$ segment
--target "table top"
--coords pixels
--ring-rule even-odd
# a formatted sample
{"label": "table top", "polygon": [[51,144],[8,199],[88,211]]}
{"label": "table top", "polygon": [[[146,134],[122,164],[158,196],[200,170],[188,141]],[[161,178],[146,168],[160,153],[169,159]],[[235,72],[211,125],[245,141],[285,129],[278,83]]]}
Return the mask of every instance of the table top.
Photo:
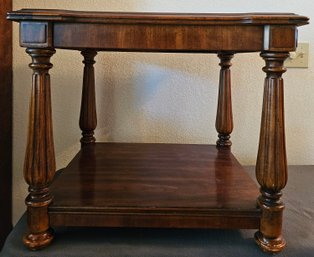
{"label": "table top", "polygon": [[143,23],[166,24],[172,23],[191,24],[200,24],[204,25],[217,24],[267,24],[296,25],[298,26],[308,24],[309,18],[292,13],[163,13],[141,12],[101,12],[79,11],[75,11],[52,9],[23,9],[13,12],[9,12],[7,18],[11,20],[20,21],[27,21],[31,20],[42,21],[40,20],[73,23],[121,23],[126,24]]}
{"label": "table top", "polygon": [[308,23],[309,18],[291,13],[147,13],[74,11],[50,9],[23,9],[8,13],[7,18],[21,23],[20,30],[20,43],[21,47],[40,48],[57,48],[79,50],[90,48],[100,51],[171,52],[217,53],[222,51],[241,52],[278,51],[276,52],[292,51],[296,50],[297,34],[297,27]]}

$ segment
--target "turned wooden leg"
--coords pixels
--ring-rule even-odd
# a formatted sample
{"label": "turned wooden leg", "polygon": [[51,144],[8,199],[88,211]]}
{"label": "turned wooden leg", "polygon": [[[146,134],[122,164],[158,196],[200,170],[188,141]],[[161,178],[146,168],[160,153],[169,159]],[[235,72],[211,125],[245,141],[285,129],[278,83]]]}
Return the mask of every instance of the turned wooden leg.
{"label": "turned wooden leg", "polygon": [[279,252],[284,248],[286,243],[282,236],[282,218],[284,205],[281,199],[282,194],[281,191],[285,186],[287,182],[287,165],[285,143],[284,114],[284,92],[282,74],[286,71],[283,65],[284,60],[290,55],[286,52],[262,52],[261,57],[265,60],[266,66],[262,69],[267,75],[264,86],[264,95],[259,145],[256,168],[256,174],[257,180],[260,185],[260,190],[261,194],[258,199],[258,204],[261,209],[261,219],[259,231],[255,235],[256,242],[264,251],[271,252]]}
{"label": "turned wooden leg", "polygon": [[232,105],[231,94],[231,71],[230,73],[231,59],[235,56],[231,53],[219,53],[218,56],[221,61],[219,65],[221,66],[219,82],[219,86],[218,103],[216,121],[216,131],[217,129],[219,139],[216,141],[217,146],[231,146],[230,135],[233,129]]}
{"label": "turned wooden leg", "polygon": [[53,66],[50,62],[50,57],[55,53],[55,49],[27,49],[26,51],[32,58],[32,62],[29,67],[33,70],[32,83],[32,90],[30,106],[28,137],[24,168],[24,176],[26,181],[29,185],[29,194],[26,199],[28,223],[28,232],[23,239],[24,244],[29,248],[35,250],[44,247],[50,243],[53,238],[53,232],[49,225],[48,206],[52,202],[52,197],[49,191],[49,185],[52,181],[55,173],[55,159],[53,139],[51,107],[50,86],[50,77],[47,71]]}
{"label": "turned wooden leg", "polygon": [[81,52],[84,57],[83,63],[84,63],[83,87],[82,92],[80,119],[79,124],[82,131],[81,145],[83,146],[91,143],[95,143],[96,140],[94,136],[94,131],[97,125],[96,107],[95,94],[95,83],[94,68],[93,66],[95,62],[94,59],[97,53],[95,50],[90,50],[88,49]]}

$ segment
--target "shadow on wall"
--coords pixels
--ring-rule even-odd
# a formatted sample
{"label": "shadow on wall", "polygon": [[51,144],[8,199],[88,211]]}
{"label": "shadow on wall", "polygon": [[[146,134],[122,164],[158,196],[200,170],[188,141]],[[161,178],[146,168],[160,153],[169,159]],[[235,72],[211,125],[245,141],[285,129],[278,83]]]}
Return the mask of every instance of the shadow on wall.
{"label": "shadow on wall", "polygon": [[[215,121],[217,98],[219,68],[217,59],[208,55],[199,55],[183,54],[179,55],[171,54],[120,53],[100,53],[97,60],[99,64],[95,66],[96,72],[96,83],[98,118],[97,140],[102,141],[155,142],[181,142],[200,143],[215,142],[216,138]],[[210,63],[216,61],[215,65]],[[212,70],[212,66],[217,67]]]}

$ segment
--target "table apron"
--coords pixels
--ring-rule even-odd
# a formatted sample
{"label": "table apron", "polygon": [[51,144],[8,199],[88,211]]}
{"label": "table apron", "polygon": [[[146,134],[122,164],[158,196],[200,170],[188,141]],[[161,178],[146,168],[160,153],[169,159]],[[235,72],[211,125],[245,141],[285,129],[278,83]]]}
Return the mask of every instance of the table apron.
{"label": "table apron", "polygon": [[90,48],[107,51],[160,52],[189,52],[214,53],[223,51],[236,52],[257,52],[266,50],[271,51],[294,51],[296,47],[297,33],[297,28],[293,25],[183,25],[131,24],[103,24],[81,23],[49,22],[26,21],[21,23],[21,46],[27,47],[44,48],[49,47],[71,49],[81,49]]}

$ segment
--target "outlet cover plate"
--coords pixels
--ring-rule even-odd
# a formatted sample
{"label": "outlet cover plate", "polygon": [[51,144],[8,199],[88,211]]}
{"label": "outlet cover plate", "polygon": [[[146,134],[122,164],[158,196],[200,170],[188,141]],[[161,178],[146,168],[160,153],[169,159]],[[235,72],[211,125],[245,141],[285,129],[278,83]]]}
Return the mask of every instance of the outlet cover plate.
{"label": "outlet cover plate", "polygon": [[292,68],[308,68],[309,50],[309,43],[299,43],[297,48],[295,52],[291,52],[290,55],[285,62],[285,67]]}

